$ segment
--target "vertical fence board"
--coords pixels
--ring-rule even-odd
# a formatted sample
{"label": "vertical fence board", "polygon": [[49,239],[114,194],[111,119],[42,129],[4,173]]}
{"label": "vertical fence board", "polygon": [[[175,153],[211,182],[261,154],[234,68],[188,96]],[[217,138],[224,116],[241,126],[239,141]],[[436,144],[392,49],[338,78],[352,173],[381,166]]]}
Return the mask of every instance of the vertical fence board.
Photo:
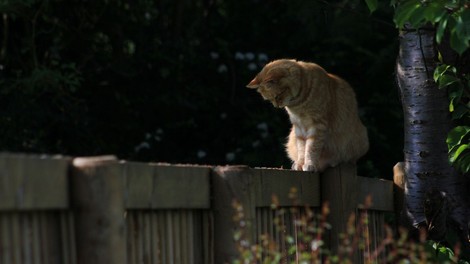
{"label": "vertical fence board", "polygon": [[77,253],[78,263],[84,263],[88,264],[99,263],[112,263],[117,264],[126,262],[126,252],[124,218],[124,203],[123,188],[120,168],[113,157],[99,157],[97,158],[76,158],[73,162],[74,170],[73,168],[72,179],[74,209],[76,210],[76,225]]}
{"label": "vertical fence board", "polygon": [[202,246],[204,250],[204,257],[205,263],[211,264],[215,263],[215,255],[214,251],[215,249],[214,243],[215,245],[214,230],[214,217],[212,212],[206,211],[202,213],[202,220],[203,218],[202,225],[203,227],[201,236],[203,236],[203,242],[204,242]]}
{"label": "vertical fence board", "polygon": [[332,227],[326,236],[327,241],[333,252],[336,252],[340,243],[340,234],[346,232],[346,224],[351,214],[356,213],[357,201],[357,184],[356,167],[352,164],[340,164],[338,167],[327,169],[323,174],[321,180],[321,186],[322,202],[328,202],[330,211],[328,220]]}
{"label": "vertical fence board", "polygon": [[158,229],[158,225],[159,223],[156,214],[151,214],[151,219],[150,217],[152,228],[151,230],[152,244],[151,250],[152,254],[152,263],[160,264],[161,262],[161,251],[159,234]]}
{"label": "vertical fence board", "polygon": [[70,249],[72,241],[70,237],[64,238],[73,226],[62,227],[60,216],[63,212],[59,211],[46,210],[48,211],[23,211],[19,212],[13,211],[0,211],[0,263],[11,264],[9,263],[62,264],[74,263],[74,256]]}
{"label": "vertical fence board", "polygon": [[20,220],[19,216],[16,213],[12,215],[12,243],[13,247],[12,248],[14,252],[13,255],[14,257],[13,262],[16,263],[21,263],[21,248],[22,248],[21,244],[19,228]]}
{"label": "vertical fence board", "polygon": [[157,220],[156,226],[158,231],[158,239],[160,246],[160,254],[159,259],[160,257],[160,263],[168,263],[167,255],[168,249],[167,250],[168,245],[168,241],[164,242],[162,241],[165,241],[166,232],[164,231],[166,230],[165,225],[165,214],[159,214],[158,213],[156,221]]}
{"label": "vertical fence board", "polygon": [[[243,166],[229,166],[225,167],[219,167],[215,168],[212,179],[213,194],[214,228],[214,259],[215,263],[222,263],[229,262],[238,256],[232,232],[227,232],[227,230],[233,230],[237,226],[233,221],[234,210],[233,205],[233,200],[238,200],[243,207],[244,217],[247,226],[254,224],[255,216],[255,193],[252,191],[255,186],[253,174],[249,167]],[[253,228],[246,228],[247,239],[251,241],[255,241],[255,233]]]}
{"label": "vertical fence board", "polygon": [[10,249],[11,245],[9,237],[10,237],[10,233],[9,222],[10,221],[9,216],[4,214],[5,215],[0,215],[0,219],[1,235],[0,233],[1,239],[0,249],[2,253],[1,255],[0,253],[0,258],[2,259],[2,263],[12,263]]}

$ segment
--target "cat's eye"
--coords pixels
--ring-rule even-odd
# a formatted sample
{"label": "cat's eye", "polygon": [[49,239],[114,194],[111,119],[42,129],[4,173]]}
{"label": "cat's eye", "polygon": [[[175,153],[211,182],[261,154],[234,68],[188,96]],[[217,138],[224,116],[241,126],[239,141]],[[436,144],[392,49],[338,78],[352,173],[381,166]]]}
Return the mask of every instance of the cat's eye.
{"label": "cat's eye", "polygon": [[267,80],[264,82],[269,85],[276,84],[277,82],[277,80],[271,79]]}

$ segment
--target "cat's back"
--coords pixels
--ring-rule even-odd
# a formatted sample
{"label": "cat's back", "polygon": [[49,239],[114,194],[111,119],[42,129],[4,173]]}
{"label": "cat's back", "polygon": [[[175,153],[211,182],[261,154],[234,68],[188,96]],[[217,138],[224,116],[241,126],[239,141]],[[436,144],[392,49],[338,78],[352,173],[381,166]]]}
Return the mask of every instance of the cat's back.
{"label": "cat's back", "polygon": [[332,83],[330,87],[334,93],[333,107],[332,111],[335,113],[330,122],[330,131],[336,139],[336,142],[330,142],[335,150],[343,155],[344,155],[343,160],[355,160],[366,153],[369,147],[368,136],[367,130],[360,119],[355,91],[349,83],[340,77],[328,73],[328,75]]}
{"label": "cat's back", "polygon": [[353,111],[357,112],[357,103],[356,94],[354,90],[350,84],[346,81],[340,77],[333,74],[328,73],[329,83],[329,88],[334,95],[337,102],[335,102],[340,109],[345,108],[344,110]]}

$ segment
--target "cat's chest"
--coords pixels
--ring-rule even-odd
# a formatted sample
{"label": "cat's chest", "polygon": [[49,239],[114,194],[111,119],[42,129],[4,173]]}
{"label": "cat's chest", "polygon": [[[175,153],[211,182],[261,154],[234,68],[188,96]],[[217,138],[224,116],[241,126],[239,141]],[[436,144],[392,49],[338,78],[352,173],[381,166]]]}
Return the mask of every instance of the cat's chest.
{"label": "cat's chest", "polygon": [[291,112],[288,110],[290,120],[293,125],[294,129],[296,135],[302,137],[310,137],[314,135],[315,135],[316,130],[314,122],[306,116],[302,115],[295,114]]}

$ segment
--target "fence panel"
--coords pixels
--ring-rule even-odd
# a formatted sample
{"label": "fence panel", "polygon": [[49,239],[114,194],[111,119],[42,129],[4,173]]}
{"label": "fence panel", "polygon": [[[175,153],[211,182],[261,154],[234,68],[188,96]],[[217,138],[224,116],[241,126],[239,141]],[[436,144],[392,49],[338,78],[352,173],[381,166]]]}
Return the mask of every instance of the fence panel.
{"label": "fence panel", "polygon": [[210,244],[212,239],[210,229],[211,223],[209,178],[211,167],[158,164],[148,164],[133,162],[121,162],[122,172],[122,178],[124,185],[126,211],[126,233],[129,264],[154,263],[169,264],[173,263],[190,264],[208,264],[212,263]]}
{"label": "fence panel", "polygon": [[[356,259],[361,263],[367,258],[379,263],[383,260],[383,254],[372,255],[368,253],[379,247],[384,234],[384,212],[393,212],[393,182],[365,178],[356,176],[355,166],[346,164],[327,170],[324,174],[275,169],[255,169],[244,166],[232,166],[218,167],[153,164],[119,161],[111,156],[73,159],[69,157],[0,153],[0,263],[92,263],[117,262],[133,264],[156,263],[208,264],[229,262],[238,256],[233,231],[240,227],[233,219],[238,204],[232,204],[235,198],[242,207],[246,226],[245,235],[252,243],[260,243],[269,235],[286,262],[296,257],[288,254],[287,236],[293,237],[295,245],[300,245],[300,236],[306,232],[303,216],[310,214],[320,214],[322,202],[330,202],[330,215],[328,221],[333,224],[333,229],[327,234],[330,248],[338,248],[338,235],[345,227],[338,223],[345,224],[351,212],[357,212],[357,222],[361,213],[366,212],[369,217],[366,230],[370,247],[358,252]],[[368,208],[364,207],[364,201],[370,195],[372,202]]]}
{"label": "fence panel", "polygon": [[128,210],[126,215],[127,231],[127,242],[128,264],[147,263],[170,264],[174,263],[189,264],[201,264],[212,263],[210,253],[210,243],[209,230],[204,226],[212,222],[209,210],[190,210],[186,209],[176,210]]}
{"label": "fence panel", "polygon": [[4,264],[17,263],[52,264],[57,263],[76,264],[76,252],[74,222],[73,214],[69,209],[68,169],[72,158],[56,156],[13,154],[0,153],[0,263]]}

